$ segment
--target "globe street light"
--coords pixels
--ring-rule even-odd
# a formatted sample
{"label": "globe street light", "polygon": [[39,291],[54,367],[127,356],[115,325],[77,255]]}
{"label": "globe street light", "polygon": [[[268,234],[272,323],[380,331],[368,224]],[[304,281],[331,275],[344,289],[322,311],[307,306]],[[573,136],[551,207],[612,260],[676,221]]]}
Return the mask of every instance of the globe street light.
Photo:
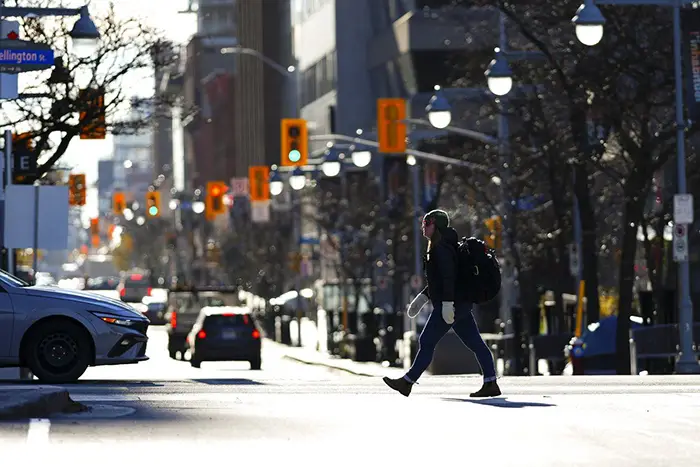
{"label": "globe street light", "polygon": [[585,45],[590,46],[594,46],[600,42],[603,36],[604,30],[605,19],[599,8],[594,4],[592,0],[585,0],[583,4],[578,9],[572,21],[575,26],[575,32],[579,41]]}
{"label": "globe street light", "polygon": [[338,154],[333,148],[327,150],[325,155],[324,160],[321,166],[323,174],[328,177],[335,177],[340,173],[341,169],[341,162],[340,158]]}
{"label": "globe street light", "polygon": [[205,208],[206,207],[204,202],[200,201],[196,201],[192,203],[192,211],[196,214],[201,214],[204,212]]}
{"label": "globe street light", "polygon": [[485,74],[489,90],[496,96],[506,96],[511,90],[513,85],[512,74],[506,57],[500,48],[495,48],[496,57],[491,61]]}
{"label": "globe street light", "polygon": [[361,150],[353,151],[352,156],[351,154],[352,161],[355,166],[359,168],[363,168],[370,164],[372,156],[372,154],[369,150],[363,149]]}
{"label": "globe street light", "polygon": [[276,170],[271,171],[270,184],[270,194],[273,196],[277,196],[281,194],[284,188],[284,184],[282,179],[280,175]]}
{"label": "globe street light", "polygon": [[86,57],[92,55],[96,51],[100,37],[100,33],[90,16],[87,5],[80,8],[80,16],[70,33],[73,51],[78,55],[82,57]]}
{"label": "globe street light", "polygon": [[306,184],[306,176],[304,172],[298,167],[292,172],[292,173],[289,179],[289,182],[292,189],[296,191],[300,190],[304,188]]}
{"label": "globe street light", "polygon": [[432,126],[438,129],[445,129],[451,122],[451,107],[440,87],[436,85],[435,88],[435,93],[431,98],[426,108],[426,111],[428,115],[428,119]]}

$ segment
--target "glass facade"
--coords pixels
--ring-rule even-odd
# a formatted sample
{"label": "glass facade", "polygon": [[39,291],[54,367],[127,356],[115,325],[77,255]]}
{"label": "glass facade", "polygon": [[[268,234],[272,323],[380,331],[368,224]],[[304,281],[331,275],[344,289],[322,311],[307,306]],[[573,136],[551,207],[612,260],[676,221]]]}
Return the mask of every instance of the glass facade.
{"label": "glass facade", "polygon": [[337,55],[335,49],[321,59],[303,71],[301,97],[303,107],[333,90],[337,88]]}

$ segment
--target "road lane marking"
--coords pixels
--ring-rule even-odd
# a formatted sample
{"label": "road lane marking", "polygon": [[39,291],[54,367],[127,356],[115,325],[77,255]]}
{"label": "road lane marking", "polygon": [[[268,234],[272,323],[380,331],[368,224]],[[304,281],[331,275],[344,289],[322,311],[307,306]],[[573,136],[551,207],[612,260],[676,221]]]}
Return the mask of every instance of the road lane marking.
{"label": "road lane marking", "polygon": [[30,419],[27,435],[27,444],[48,444],[50,441],[50,428],[51,424],[49,419]]}

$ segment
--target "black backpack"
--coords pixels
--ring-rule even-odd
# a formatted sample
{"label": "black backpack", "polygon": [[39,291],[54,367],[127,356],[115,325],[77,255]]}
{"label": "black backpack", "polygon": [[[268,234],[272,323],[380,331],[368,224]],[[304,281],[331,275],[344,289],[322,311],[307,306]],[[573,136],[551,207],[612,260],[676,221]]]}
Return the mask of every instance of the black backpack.
{"label": "black backpack", "polygon": [[457,287],[462,297],[475,304],[482,304],[493,300],[500,291],[501,283],[501,277],[500,266],[494,250],[488,247],[483,240],[473,237],[468,238],[464,237],[458,244],[457,254],[458,262]]}

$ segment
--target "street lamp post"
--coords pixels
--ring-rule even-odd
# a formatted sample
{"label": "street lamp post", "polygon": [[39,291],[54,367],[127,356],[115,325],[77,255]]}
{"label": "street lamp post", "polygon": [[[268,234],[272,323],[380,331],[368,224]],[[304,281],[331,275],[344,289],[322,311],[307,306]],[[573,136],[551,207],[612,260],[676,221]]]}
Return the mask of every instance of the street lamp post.
{"label": "street lamp post", "polygon": [[[681,8],[696,3],[689,0],[600,0],[596,2],[592,0],[585,0],[578,10],[572,21],[575,26],[578,39],[585,45],[594,46],[603,38],[605,19],[595,3],[611,5],[664,6],[673,8],[673,30],[674,42],[673,46],[675,79],[675,114],[677,137],[677,177],[678,181],[677,194],[687,194],[685,142],[685,124],[683,110],[683,83],[681,29]],[[690,293],[690,275],[689,260],[687,256],[683,261],[678,261],[678,294],[680,346],[680,354],[676,364],[676,372],[681,373],[700,374],[700,368],[693,347],[693,306]]]}

